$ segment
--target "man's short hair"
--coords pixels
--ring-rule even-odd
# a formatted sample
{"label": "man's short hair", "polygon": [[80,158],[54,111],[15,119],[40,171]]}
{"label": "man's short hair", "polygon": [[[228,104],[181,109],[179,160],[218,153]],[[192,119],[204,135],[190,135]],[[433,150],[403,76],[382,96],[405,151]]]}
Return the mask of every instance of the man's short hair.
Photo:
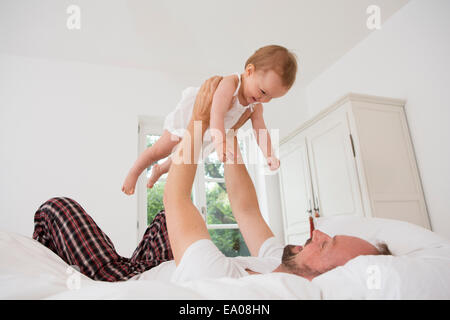
{"label": "man's short hair", "polygon": [[379,255],[392,255],[391,251],[389,249],[387,244],[383,242],[377,242],[375,246],[379,252]]}

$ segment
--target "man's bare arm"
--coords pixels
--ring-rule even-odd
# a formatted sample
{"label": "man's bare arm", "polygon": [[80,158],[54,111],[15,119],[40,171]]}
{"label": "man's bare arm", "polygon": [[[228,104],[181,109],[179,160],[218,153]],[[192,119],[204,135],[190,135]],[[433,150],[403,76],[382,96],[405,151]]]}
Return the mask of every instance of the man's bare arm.
{"label": "man's bare arm", "polygon": [[[260,248],[263,242],[274,235],[265,221],[262,216],[259,207],[256,192],[252,181],[244,164],[240,161],[235,161],[235,164],[225,164],[225,177],[226,187],[233,214],[238,224],[246,244],[252,256],[257,256]],[[236,146],[234,151],[235,157],[239,157],[240,155],[236,137],[234,137],[234,146]]]}
{"label": "man's bare arm", "polygon": [[[204,134],[209,124],[209,113],[214,92],[222,77],[213,77],[205,82],[202,86],[197,96],[194,107],[193,115],[184,136],[172,158],[172,163],[165,186],[164,193],[164,204],[166,215],[166,220],[169,238],[172,250],[176,264],[178,265],[187,248],[193,243],[201,239],[210,239],[210,237],[205,222],[192,202],[190,198],[192,187],[196,172],[197,166],[197,161]],[[198,132],[194,130],[194,120],[201,128]],[[193,147],[196,142],[196,148]]]}

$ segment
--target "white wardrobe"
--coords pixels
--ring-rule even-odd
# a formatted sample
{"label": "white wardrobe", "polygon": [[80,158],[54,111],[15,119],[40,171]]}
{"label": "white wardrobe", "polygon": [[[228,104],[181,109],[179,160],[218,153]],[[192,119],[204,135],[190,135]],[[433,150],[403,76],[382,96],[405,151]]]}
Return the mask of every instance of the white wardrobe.
{"label": "white wardrobe", "polygon": [[301,244],[309,237],[309,212],[324,217],[343,215],[389,218],[410,222],[430,229],[430,225],[418,170],[404,110],[405,101],[401,100],[350,93],[301,126],[280,143],[280,178],[285,236],[286,243]]}

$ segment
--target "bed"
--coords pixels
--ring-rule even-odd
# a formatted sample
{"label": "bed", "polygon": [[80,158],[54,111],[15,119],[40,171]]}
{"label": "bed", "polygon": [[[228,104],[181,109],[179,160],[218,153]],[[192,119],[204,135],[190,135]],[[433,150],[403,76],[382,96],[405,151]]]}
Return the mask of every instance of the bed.
{"label": "bed", "polygon": [[336,268],[309,281],[294,275],[279,273],[253,275],[239,279],[221,278],[180,283],[158,280],[131,280],[114,283],[94,281],[76,271],[51,251],[29,237],[9,232],[0,232],[0,299],[162,299],[166,300],[229,299],[263,300],[294,299],[304,300],[337,299],[450,299],[450,241],[430,231],[406,222],[387,219],[352,217],[318,218],[316,228],[331,235],[342,234],[357,236],[372,242],[385,241],[388,245],[394,256],[361,256],[349,261],[346,265]]}

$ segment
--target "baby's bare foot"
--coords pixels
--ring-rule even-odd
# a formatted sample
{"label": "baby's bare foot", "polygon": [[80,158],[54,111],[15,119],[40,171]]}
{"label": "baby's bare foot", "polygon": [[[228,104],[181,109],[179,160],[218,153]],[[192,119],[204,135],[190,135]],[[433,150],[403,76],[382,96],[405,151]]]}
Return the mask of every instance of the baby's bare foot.
{"label": "baby's bare foot", "polygon": [[152,170],[151,175],[148,181],[147,186],[148,188],[152,188],[154,185],[158,180],[163,173],[161,171],[160,165],[156,164],[155,163],[152,167]]}
{"label": "baby's bare foot", "polygon": [[137,178],[136,176],[132,174],[128,174],[122,187],[122,192],[123,192],[128,195],[130,195],[134,194],[136,182],[137,182]]}

